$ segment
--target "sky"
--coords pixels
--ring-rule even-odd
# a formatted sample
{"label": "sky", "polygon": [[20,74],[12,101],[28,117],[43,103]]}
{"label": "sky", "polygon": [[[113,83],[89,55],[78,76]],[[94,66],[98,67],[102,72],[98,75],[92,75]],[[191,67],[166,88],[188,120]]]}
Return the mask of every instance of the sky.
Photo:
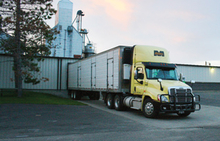
{"label": "sky", "polygon": [[[170,61],[173,63],[188,64],[205,65],[205,60],[213,66],[220,66],[220,0],[70,0],[73,4],[73,19],[74,19],[78,10],[82,10],[85,15],[83,18],[83,28],[86,28],[89,32],[88,36],[95,46],[97,53],[101,52],[119,45],[125,45],[129,46],[138,45],[148,45],[166,48],[169,52],[170,56]],[[55,16],[48,23],[52,28],[55,23]],[[57,9],[57,4],[59,0],[54,0],[53,3],[54,8]]]}

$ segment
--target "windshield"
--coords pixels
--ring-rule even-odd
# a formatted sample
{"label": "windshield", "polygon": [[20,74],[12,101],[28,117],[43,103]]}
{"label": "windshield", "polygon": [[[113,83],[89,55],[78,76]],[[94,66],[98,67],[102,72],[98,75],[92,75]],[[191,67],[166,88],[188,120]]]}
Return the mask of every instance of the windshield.
{"label": "windshield", "polygon": [[177,80],[177,77],[175,69],[171,69],[159,68],[146,68],[146,72],[148,80],[149,79],[156,79],[171,80]]}

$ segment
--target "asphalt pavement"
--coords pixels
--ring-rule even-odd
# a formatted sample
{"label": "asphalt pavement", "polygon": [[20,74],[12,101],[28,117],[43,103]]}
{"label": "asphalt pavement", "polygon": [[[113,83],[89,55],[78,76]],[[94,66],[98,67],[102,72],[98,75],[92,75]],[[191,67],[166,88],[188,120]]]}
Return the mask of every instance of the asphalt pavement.
{"label": "asphalt pavement", "polygon": [[[108,109],[102,101],[81,100],[90,106],[59,105],[20,104],[0,104],[0,140],[3,141],[46,141],[44,140],[53,141],[57,140],[76,141],[118,140],[122,141],[124,140],[128,141],[137,140],[153,140],[151,141],[164,140],[186,140],[190,141],[199,140],[220,140],[219,131],[220,133],[220,91],[194,91],[201,96],[202,110],[191,114],[188,118],[181,118],[176,115],[160,115],[160,117],[155,119],[149,119],[144,117],[140,111],[133,110],[119,111]],[[56,92],[57,95],[62,95],[62,92]],[[55,92],[51,92],[52,95]]]}
{"label": "asphalt pavement", "polygon": [[201,99],[200,100],[201,105],[205,105],[214,106],[220,107],[220,91],[215,91],[208,90],[204,91],[194,91],[194,93],[200,95]]}
{"label": "asphalt pavement", "polygon": [[79,134],[81,135],[87,133],[91,134],[95,133],[118,132],[138,131],[143,129],[144,127],[143,125],[135,123],[131,120],[127,119],[123,119],[118,116],[116,116],[89,106],[85,106],[53,105],[26,104],[0,104],[0,139],[15,139],[33,137],[49,136],[64,135]]}

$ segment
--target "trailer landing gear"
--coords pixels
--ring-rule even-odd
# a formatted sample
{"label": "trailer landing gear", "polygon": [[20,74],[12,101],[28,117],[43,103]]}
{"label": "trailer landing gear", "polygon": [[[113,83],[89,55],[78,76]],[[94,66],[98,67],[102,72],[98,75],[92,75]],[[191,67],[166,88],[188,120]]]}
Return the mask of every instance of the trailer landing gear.
{"label": "trailer landing gear", "polygon": [[98,93],[93,93],[89,94],[90,101],[91,100],[99,100],[100,98],[100,94]]}

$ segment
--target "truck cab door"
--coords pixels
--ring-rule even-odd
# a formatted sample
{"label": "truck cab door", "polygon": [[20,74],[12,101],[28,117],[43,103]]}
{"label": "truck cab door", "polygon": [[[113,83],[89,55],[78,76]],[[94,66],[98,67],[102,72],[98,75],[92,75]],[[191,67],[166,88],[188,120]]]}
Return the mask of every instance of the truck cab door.
{"label": "truck cab door", "polygon": [[134,88],[134,94],[142,95],[144,90],[144,86],[145,80],[144,82],[145,78],[145,73],[143,67],[136,67],[134,77],[134,86],[133,84]]}

